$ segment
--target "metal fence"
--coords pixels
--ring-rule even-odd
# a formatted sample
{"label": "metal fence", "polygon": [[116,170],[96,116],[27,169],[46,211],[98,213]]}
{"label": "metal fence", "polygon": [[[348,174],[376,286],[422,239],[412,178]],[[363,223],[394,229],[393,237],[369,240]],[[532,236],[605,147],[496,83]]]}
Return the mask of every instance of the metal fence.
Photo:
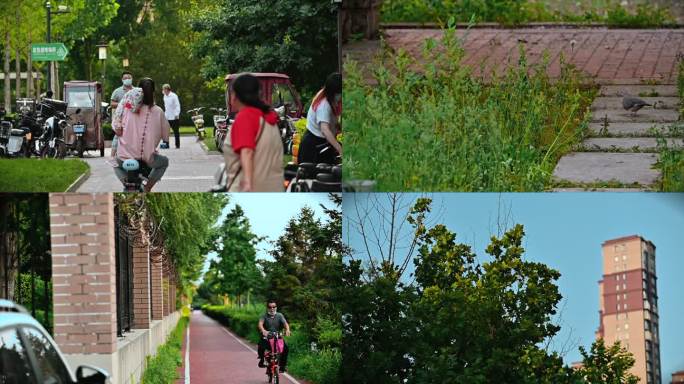
{"label": "metal fence", "polygon": [[133,238],[126,216],[122,214],[119,210],[115,208],[115,233],[116,287],[117,327],[117,336],[123,337],[124,332],[130,331],[133,318],[133,270],[132,266],[133,250]]}

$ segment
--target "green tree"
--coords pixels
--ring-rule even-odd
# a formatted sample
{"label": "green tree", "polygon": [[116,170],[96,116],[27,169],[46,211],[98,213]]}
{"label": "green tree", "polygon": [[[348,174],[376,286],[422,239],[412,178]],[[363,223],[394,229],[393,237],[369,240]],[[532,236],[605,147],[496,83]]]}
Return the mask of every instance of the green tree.
{"label": "green tree", "polygon": [[193,44],[196,56],[206,58],[202,67],[206,79],[222,77],[229,73],[248,71],[255,72],[281,72],[290,75],[297,87],[309,94],[314,92],[322,86],[328,74],[337,70],[337,41],[336,6],[329,1],[311,0],[266,0],[255,2],[251,0],[224,0],[214,9],[205,9],[197,12],[192,24],[193,29],[201,33],[201,38]]}
{"label": "green tree", "polygon": [[[443,224],[430,224],[431,198],[419,198],[411,205],[404,204],[399,196],[391,193],[385,201],[376,197],[369,197],[369,210],[357,203],[353,210],[358,216],[349,218],[350,228],[358,231],[366,256],[363,261],[357,257],[363,250],[353,250],[344,264],[340,301],[343,322],[342,373],[344,382],[411,383],[488,383],[495,382],[518,383],[632,383],[625,373],[633,363],[630,356],[614,347],[608,350],[595,343],[590,354],[583,352],[587,371],[576,371],[563,364],[562,356],[544,347],[561,328],[552,321],[561,297],[556,282],[561,273],[544,264],[524,260],[524,227],[518,224],[498,236],[493,236],[486,250],[486,261],[481,261],[468,245],[457,242],[456,235]],[[411,274],[404,266],[407,260],[413,260],[414,268]],[[411,230],[401,230],[402,223],[410,224]]]}
{"label": "green tree", "polygon": [[239,306],[243,304],[243,295],[247,293],[247,304],[250,305],[250,295],[253,289],[261,287],[262,277],[256,263],[256,246],[260,239],[251,230],[248,218],[244,217],[244,210],[237,204],[223,222],[219,231],[219,238],[214,249],[219,259],[212,261],[210,268],[214,276],[208,281],[214,285],[212,290],[218,294],[234,295]]}
{"label": "green tree", "polygon": [[629,372],[635,362],[634,356],[622,347],[619,341],[608,347],[605,344],[603,339],[598,339],[592,345],[589,351],[580,346],[580,352],[583,357],[583,365],[578,371],[579,376],[587,383],[624,384],[634,384],[638,382],[639,378]]}

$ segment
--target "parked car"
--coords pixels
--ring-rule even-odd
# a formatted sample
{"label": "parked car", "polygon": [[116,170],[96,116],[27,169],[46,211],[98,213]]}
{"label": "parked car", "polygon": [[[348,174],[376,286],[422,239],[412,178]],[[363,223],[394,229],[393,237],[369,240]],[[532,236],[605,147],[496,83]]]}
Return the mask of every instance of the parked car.
{"label": "parked car", "polygon": [[24,308],[8,300],[0,299],[0,383],[7,384],[40,384],[44,383],[65,384],[101,384],[110,383],[109,374],[101,369],[85,365],[79,366],[74,374],[53,339],[37,320],[30,316]]}

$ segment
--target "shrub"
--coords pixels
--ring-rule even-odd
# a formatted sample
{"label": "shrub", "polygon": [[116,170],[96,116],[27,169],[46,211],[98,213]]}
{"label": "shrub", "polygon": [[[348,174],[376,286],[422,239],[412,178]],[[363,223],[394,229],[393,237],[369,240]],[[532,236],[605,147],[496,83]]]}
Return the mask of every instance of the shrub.
{"label": "shrub", "polygon": [[107,140],[112,140],[114,136],[114,131],[113,133],[112,125],[109,123],[105,123],[102,125],[103,135],[106,141]]}
{"label": "shrub", "polygon": [[182,315],[177,325],[170,335],[166,343],[158,348],[157,353],[154,357],[147,356],[147,366],[144,372],[141,380],[141,384],[173,384],[178,377],[177,369],[182,363],[181,349],[185,330],[189,322],[189,317]]}
{"label": "shrub", "polygon": [[668,145],[667,136],[672,137],[678,137],[680,141],[684,144],[683,136],[684,138],[684,125],[680,124],[674,124],[665,130],[660,132],[657,138],[657,146],[659,153],[659,158],[656,164],[656,168],[660,169],[661,173],[661,190],[665,192],[679,192],[684,191],[684,151],[679,147]]}
{"label": "shrub", "polygon": [[445,24],[450,17],[455,17],[458,22],[468,22],[472,16],[478,22],[496,22],[508,25],[514,25],[532,22],[595,22],[604,23],[613,27],[626,27],[637,28],[665,26],[675,23],[668,9],[646,4],[637,5],[635,11],[629,11],[617,0],[609,0],[600,5],[595,3],[583,6],[578,2],[579,9],[574,11],[558,10],[552,10],[542,2],[523,0],[385,0],[382,7],[382,16],[384,21],[397,22],[435,22]]}
{"label": "shrub", "polygon": [[347,76],[345,80],[345,141],[349,143],[345,155],[345,179],[376,179],[378,190],[410,191],[414,190],[451,191],[539,191],[548,186],[557,160],[582,139],[588,125],[588,111],[596,90],[587,88],[585,80],[579,72],[561,61],[561,76],[552,82],[546,71],[548,59],[533,67],[528,66],[522,46],[518,66],[509,68],[503,75],[487,81],[473,77],[469,68],[461,64],[463,51],[453,28],[448,28],[439,44],[432,40],[426,40],[421,62],[425,65],[419,70],[409,68],[415,60],[402,51],[390,58],[389,64],[378,65],[374,75],[378,85],[367,86],[353,61],[346,64]]}

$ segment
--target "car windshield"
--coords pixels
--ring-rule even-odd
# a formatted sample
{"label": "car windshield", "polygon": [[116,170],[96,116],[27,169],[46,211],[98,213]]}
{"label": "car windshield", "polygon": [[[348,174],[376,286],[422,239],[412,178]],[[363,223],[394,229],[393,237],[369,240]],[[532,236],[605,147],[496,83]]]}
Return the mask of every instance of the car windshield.
{"label": "car windshield", "polygon": [[90,87],[85,86],[83,87],[73,87],[67,88],[66,93],[66,100],[68,104],[68,107],[75,108],[94,108],[95,98],[95,87]]}

